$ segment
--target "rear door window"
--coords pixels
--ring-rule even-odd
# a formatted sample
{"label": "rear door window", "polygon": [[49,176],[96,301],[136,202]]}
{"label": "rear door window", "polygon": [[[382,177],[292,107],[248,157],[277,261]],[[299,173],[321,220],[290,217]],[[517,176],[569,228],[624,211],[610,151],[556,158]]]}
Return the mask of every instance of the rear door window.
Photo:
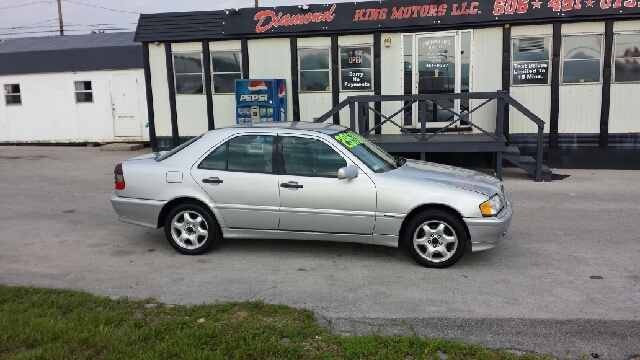
{"label": "rear door window", "polygon": [[199,164],[198,168],[210,170],[223,170],[240,172],[259,173],[273,173],[274,169],[273,165],[274,149],[274,137],[269,135],[245,135],[233,138],[221,145],[213,151]]}

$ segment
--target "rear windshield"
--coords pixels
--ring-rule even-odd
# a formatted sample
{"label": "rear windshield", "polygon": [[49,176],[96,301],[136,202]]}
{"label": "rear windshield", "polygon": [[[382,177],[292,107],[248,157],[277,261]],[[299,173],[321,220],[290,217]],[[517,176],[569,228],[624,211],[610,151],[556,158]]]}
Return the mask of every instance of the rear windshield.
{"label": "rear windshield", "polygon": [[176,147],[155,159],[157,162],[162,161],[172,156],[188,146],[202,137],[204,135],[201,135],[196,137]]}

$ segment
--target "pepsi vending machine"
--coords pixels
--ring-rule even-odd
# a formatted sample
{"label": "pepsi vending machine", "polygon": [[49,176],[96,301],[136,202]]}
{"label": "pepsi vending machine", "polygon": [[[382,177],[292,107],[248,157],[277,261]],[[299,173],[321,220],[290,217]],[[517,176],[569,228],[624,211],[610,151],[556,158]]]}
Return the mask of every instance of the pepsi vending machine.
{"label": "pepsi vending machine", "polygon": [[235,84],[236,108],[236,120],[237,124],[260,122],[286,121],[286,103],[287,105],[285,79],[236,79]]}

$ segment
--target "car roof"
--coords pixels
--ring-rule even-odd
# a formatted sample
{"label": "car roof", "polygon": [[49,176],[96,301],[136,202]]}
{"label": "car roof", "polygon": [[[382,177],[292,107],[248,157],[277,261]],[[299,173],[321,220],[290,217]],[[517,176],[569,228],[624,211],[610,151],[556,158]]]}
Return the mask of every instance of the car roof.
{"label": "car roof", "polygon": [[199,140],[162,161],[164,162],[178,164],[192,160],[194,156],[200,156],[217,144],[232,135],[240,133],[264,132],[287,133],[291,131],[296,132],[314,132],[331,135],[347,130],[344,126],[329,123],[297,122],[281,122],[240,124],[234,126],[224,127],[209,131],[202,135]]}
{"label": "car roof", "polygon": [[312,131],[318,132],[331,135],[348,129],[346,127],[329,123],[320,123],[297,121],[292,122],[281,122],[259,123],[253,123],[243,124],[227,127],[227,129],[245,129],[250,130],[255,129],[266,130],[270,129],[277,130],[289,130]]}

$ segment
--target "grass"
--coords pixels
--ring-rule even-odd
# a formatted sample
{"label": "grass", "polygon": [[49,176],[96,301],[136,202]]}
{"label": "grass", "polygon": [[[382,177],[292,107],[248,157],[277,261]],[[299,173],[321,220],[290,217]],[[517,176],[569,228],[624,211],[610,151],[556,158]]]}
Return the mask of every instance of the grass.
{"label": "grass", "polygon": [[[373,336],[343,337],[332,334],[318,326],[311,311],[255,302],[189,306],[175,306],[162,304],[152,299],[136,301],[125,298],[114,300],[82,292],[23,287],[0,286],[0,358],[5,359],[402,359],[439,359],[439,354],[446,354],[449,359],[518,359],[515,355],[502,350],[492,350],[448,340],[431,340],[414,337],[391,337]],[[521,359],[539,359],[528,354]]]}

